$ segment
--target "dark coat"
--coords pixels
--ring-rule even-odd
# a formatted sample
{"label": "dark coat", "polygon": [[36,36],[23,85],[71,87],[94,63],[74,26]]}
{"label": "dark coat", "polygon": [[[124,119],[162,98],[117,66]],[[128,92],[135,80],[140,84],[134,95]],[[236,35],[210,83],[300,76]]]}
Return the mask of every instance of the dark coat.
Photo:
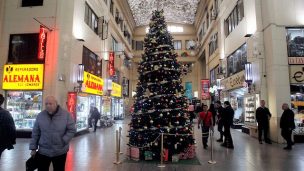
{"label": "dark coat", "polygon": [[2,108],[0,107],[0,144],[1,147],[4,147],[8,149],[12,149],[14,144],[16,144],[16,130],[14,121],[10,113]]}
{"label": "dark coat", "polygon": [[286,111],[285,109],[281,117],[280,122],[280,128],[283,129],[291,129],[291,130],[295,129],[294,116],[294,112],[292,110],[288,109]]}
{"label": "dark coat", "polygon": [[218,114],[218,118],[220,121],[223,117],[224,111],[224,109],[221,105],[220,107],[216,109]]}
{"label": "dark coat", "polygon": [[231,126],[233,125],[234,111],[231,106],[227,106],[227,107],[223,109],[223,122],[224,126]]}
{"label": "dark coat", "polygon": [[256,114],[256,119],[259,125],[264,126],[269,126],[269,119],[271,116],[271,114],[268,108],[264,107],[265,108],[260,107],[258,109],[257,107]]}
{"label": "dark coat", "polygon": [[91,111],[91,118],[96,120],[100,119],[101,115],[98,111],[98,110],[95,106]]}

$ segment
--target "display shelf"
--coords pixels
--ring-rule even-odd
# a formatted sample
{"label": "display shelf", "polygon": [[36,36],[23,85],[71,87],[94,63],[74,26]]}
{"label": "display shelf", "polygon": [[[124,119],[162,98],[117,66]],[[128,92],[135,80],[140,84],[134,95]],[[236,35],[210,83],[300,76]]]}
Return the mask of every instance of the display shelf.
{"label": "display shelf", "polygon": [[259,96],[258,94],[255,94],[251,95],[247,95],[244,97],[245,107],[245,124],[250,125],[255,125],[256,127],[256,118],[255,113],[257,106],[259,103]]}
{"label": "display shelf", "polygon": [[41,112],[42,102],[42,92],[40,91],[8,91],[7,94],[7,99],[6,108],[11,114],[14,120],[15,124],[17,130],[30,130],[33,128],[37,114]]}

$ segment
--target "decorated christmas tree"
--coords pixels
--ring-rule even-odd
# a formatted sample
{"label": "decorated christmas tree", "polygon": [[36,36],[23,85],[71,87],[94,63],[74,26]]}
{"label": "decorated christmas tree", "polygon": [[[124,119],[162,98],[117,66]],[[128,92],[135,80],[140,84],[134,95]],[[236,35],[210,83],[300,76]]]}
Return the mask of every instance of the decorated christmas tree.
{"label": "decorated christmas tree", "polygon": [[182,154],[186,153],[188,148],[193,147],[194,141],[192,133],[192,126],[189,120],[189,115],[187,111],[187,100],[184,95],[184,90],[181,79],[181,66],[177,61],[177,55],[174,51],[172,37],[168,31],[166,23],[164,18],[163,11],[154,11],[149,25],[150,29],[144,40],[144,53],[138,68],[139,77],[136,90],[134,109],[130,125],[129,138],[129,146],[139,148],[143,153],[147,151],[151,153],[154,159],[160,159],[160,153],[161,139],[159,135],[164,132],[164,148],[166,149],[168,158],[170,159],[172,155]]}

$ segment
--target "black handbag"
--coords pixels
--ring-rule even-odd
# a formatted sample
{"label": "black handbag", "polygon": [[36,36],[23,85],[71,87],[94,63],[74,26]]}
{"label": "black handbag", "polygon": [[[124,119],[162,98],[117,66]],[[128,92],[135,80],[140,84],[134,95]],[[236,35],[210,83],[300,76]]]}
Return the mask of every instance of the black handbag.
{"label": "black handbag", "polygon": [[35,155],[35,157],[30,157],[26,162],[26,171],[34,171],[34,170],[38,169],[38,157],[37,156],[39,155]]}

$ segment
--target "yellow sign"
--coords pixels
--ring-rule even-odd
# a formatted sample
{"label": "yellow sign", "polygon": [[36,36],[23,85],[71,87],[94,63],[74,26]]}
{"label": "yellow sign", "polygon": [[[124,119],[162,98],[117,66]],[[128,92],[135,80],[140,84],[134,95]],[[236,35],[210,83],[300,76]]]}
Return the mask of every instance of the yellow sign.
{"label": "yellow sign", "polygon": [[112,82],[112,87],[111,96],[117,97],[121,97],[122,89],[121,85],[120,85],[116,83]]}
{"label": "yellow sign", "polygon": [[3,77],[2,84],[2,88],[5,90],[39,90],[43,89],[44,73],[44,65],[42,64],[13,64],[11,65],[4,65]]}
{"label": "yellow sign", "polygon": [[82,91],[88,93],[100,95],[103,95],[103,83],[104,85],[103,79],[99,77],[89,73],[85,71],[84,72],[84,80],[82,87]]}

